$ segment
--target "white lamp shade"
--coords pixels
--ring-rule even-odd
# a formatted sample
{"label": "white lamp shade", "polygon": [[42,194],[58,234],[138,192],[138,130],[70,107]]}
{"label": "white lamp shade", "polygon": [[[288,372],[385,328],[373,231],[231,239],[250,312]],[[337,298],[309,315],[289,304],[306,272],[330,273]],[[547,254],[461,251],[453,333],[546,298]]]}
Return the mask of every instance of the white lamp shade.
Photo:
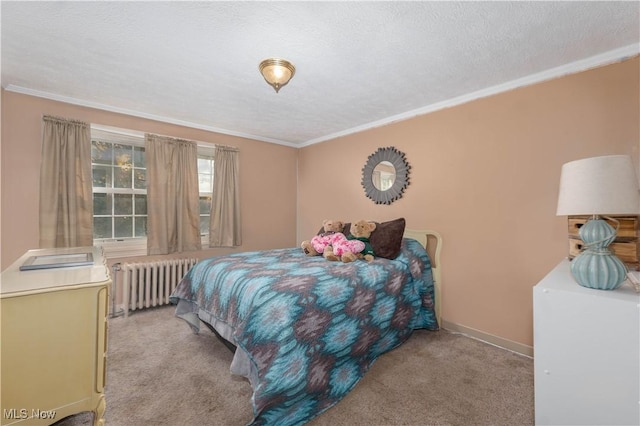
{"label": "white lamp shade", "polygon": [[631,214],[635,215],[640,213],[640,195],[638,183],[631,157],[627,155],[613,155],[589,158],[566,163],[562,166],[557,211],[557,215],[614,215]]}

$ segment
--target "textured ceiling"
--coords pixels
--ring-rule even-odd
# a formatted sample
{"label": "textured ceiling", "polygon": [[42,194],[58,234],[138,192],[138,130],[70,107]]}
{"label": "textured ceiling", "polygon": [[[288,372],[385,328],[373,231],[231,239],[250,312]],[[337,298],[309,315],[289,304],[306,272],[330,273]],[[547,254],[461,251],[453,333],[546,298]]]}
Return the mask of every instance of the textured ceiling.
{"label": "textured ceiling", "polygon": [[[640,2],[418,2],[17,2],[1,1],[1,85],[9,90],[225,133],[293,146],[302,146],[392,122],[496,92],[615,61],[638,53],[640,38]],[[296,64],[296,76],[278,94],[264,82],[257,68],[262,58],[280,56]]]}

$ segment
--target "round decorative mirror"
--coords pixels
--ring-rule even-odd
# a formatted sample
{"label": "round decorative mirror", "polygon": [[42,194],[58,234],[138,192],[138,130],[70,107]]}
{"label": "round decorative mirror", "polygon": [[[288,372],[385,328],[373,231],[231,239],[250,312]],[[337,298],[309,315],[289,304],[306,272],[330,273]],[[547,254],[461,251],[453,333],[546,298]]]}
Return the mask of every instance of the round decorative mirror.
{"label": "round decorative mirror", "polygon": [[365,165],[362,170],[362,184],[364,188],[366,196],[371,199],[377,204],[390,204],[394,201],[402,197],[403,192],[409,183],[409,176],[410,166],[405,158],[405,154],[391,146],[384,148],[380,148],[373,154],[369,156]]}
{"label": "round decorative mirror", "polygon": [[395,180],[396,173],[393,164],[388,161],[382,161],[376,165],[373,171],[373,177],[372,175],[373,184],[377,189],[381,191],[385,191],[391,188]]}

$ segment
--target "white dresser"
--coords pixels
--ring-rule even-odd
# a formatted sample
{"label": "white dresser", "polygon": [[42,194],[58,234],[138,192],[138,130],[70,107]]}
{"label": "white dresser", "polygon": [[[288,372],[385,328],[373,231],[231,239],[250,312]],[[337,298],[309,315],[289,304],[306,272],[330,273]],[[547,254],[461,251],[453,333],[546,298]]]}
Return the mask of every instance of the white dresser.
{"label": "white dresser", "polygon": [[[51,424],[67,416],[85,411],[94,411],[94,425],[104,425],[105,400],[104,393],[106,366],[108,297],[111,281],[101,250],[94,247],[77,248],[30,250],[1,274],[0,289],[0,330],[1,398],[0,425],[38,425]],[[71,259],[82,265],[20,271],[20,267],[33,257],[44,260],[31,265],[40,266]],[[91,253],[92,261],[81,262],[84,253]]]}
{"label": "white dresser", "polygon": [[569,260],[563,260],[533,289],[534,317],[535,420],[537,425],[640,425],[640,296],[627,283],[613,291],[589,289],[578,285],[571,275]]}

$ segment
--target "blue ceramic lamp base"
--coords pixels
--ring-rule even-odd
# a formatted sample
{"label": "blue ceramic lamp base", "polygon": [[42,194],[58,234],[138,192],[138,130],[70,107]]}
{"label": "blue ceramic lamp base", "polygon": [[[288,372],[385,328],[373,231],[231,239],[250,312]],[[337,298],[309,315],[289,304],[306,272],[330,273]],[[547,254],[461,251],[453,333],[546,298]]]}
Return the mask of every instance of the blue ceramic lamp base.
{"label": "blue ceramic lamp base", "polygon": [[580,228],[579,234],[586,247],[585,251],[574,258],[571,263],[571,271],[578,284],[584,287],[603,290],[613,290],[620,286],[626,278],[627,269],[623,262],[612,253],[608,247],[614,240],[616,236],[616,230],[605,221],[595,216]]}

